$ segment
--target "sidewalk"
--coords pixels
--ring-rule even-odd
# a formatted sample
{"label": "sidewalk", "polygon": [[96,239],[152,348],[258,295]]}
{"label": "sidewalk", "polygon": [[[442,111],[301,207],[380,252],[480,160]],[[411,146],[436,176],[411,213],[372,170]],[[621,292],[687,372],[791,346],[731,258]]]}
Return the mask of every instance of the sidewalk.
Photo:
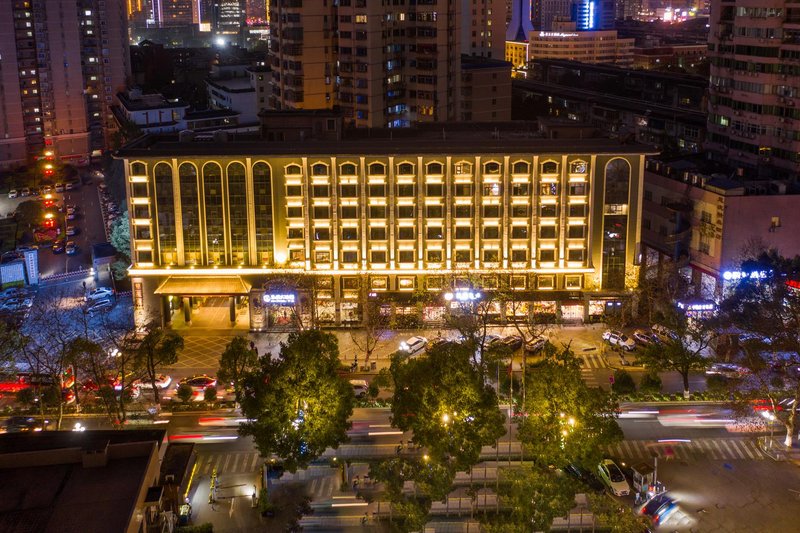
{"label": "sidewalk", "polygon": [[257,475],[249,474],[228,474],[220,477],[220,484],[217,490],[216,503],[209,504],[210,476],[198,476],[190,489],[190,503],[192,507],[191,525],[197,525],[211,522],[215,533],[231,533],[245,531],[266,531],[265,520],[253,505],[252,495],[254,486],[258,483]]}

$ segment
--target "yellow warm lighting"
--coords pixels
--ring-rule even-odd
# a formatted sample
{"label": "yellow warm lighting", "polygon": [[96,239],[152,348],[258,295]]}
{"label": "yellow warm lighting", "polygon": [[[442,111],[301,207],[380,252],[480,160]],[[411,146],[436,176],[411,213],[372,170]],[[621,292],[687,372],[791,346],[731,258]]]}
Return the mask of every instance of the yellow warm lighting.
{"label": "yellow warm lighting", "polygon": [[51,157],[53,156],[53,152],[49,150],[47,151],[45,151],[44,154],[47,157]]}
{"label": "yellow warm lighting", "polygon": [[135,183],[145,183],[149,180],[148,179],[146,175],[131,175],[130,178],[130,182]]}
{"label": "yellow warm lighting", "polygon": [[45,219],[51,219],[55,216],[51,213],[46,213],[44,216]]}

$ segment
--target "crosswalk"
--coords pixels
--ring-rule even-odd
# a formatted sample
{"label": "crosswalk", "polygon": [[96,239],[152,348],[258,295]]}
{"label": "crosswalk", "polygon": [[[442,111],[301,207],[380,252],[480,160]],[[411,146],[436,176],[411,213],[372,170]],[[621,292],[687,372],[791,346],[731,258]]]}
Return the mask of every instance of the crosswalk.
{"label": "crosswalk", "polygon": [[224,453],[197,454],[197,475],[210,475],[215,467],[218,474],[238,474],[253,473],[259,471],[262,463],[258,452],[228,452]]}
{"label": "crosswalk", "polygon": [[613,456],[630,460],[650,460],[655,456],[662,458],[673,458],[677,460],[694,460],[701,459],[724,460],[761,460],[765,457],[754,440],[742,438],[700,438],[702,439],[660,441],[644,440],[626,440],[609,447],[609,453]]}
{"label": "crosswalk", "polygon": [[596,352],[584,352],[580,354],[584,361],[583,369],[597,369],[608,368],[608,364],[606,360],[602,357],[600,353]]}

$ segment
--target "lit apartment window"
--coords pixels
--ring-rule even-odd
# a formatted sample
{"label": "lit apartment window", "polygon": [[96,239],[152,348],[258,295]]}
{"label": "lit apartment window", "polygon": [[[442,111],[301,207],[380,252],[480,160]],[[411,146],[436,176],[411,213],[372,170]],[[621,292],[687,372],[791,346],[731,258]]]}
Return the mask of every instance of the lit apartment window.
{"label": "lit apartment window", "polygon": [[501,168],[499,163],[495,162],[489,162],[484,165],[484,174],[490,174],[495,175],[500,173]]}
{"label": "lit apartment window", "polygon": [[455,164],[455,173],[464,175],[472,173],[472,164],[465,162],[459,162]]}
{"label": "lit apartment window", "polygon": [[537,277],[537,289],[553,289],[555,285],[555,275],[541,275]]}
{"label": "lit apartment window", "polygon": [[565,289],[582,289],[582,276],[578,275],[569,275],[565,277]]}
{"label": "lit apartment window", "polygon": [[473,257],[471,249],[459,249],[455,251],[455,255],[454,259],[456,263],[468,263],[472,261]]}
{"label": "lit apartment window", "polygon": [[315,251],[315,263],[331,263],[331,252],[327,250],[322,251]]}
{"label": "lit apartment window", "polygon": [[430,263],[438,263],[442,262],[443,254],[442,250],[427,250],[427,261]]}
{"label": "lit apartment window", "polygon": [[488,263],[495,263],[499,261],[499,250],[494,249],[490,250],[483,250],[483,262]]}

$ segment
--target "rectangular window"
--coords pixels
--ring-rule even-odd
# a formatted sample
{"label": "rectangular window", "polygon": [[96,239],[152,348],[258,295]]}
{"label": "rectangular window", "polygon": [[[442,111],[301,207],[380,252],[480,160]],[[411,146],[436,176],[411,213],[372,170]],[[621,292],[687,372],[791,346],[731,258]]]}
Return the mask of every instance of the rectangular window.
{"label": "rectangular window", "polygon": [[524,249],[511,249],[511,262],[528,262],[528,251]]}
{"label": "rectangular window", "polygon": [[426,205],[426,218],[443,218],[444,214],[443,205]]}
{"label": "rectangular window", "polygon": [[315,205],[313,208],[313,215],[315,219],[330,219],[330,210],[329,206],[325,205]]}
{"label": "rectangular window", "polygon": [[289,251],[289,262],[301,262],[305,260],[305,255],[303,249],[293,249]]}
{"label": "rectangular window", "polygon": [[528,239],[528,226],[512,226],[511,231],[511,238],[516,239]]}
{"label": "rectangular window", "polygon": [[371,226],[369,230],[370,232],[370,240],[386,240],[387,232],[386,227],[381,227]]}
{"label": "rectangular window", "polygon": [[539,237],[543,239],[552,239],[556,238],[556,226],[540,226],[539,233]]}
{"label": "rectangular window", "polygon": [[286,192],[287,196],[291,197],[295,197],[302,196],[302,186],[300,185],[287,185],[286,188]]}
{"label": "rectangular window", "polygon": [[458,263],[467,263],[472,261],[472,251],[468,249],[466,250],[455,250],[455,261]]}
{"label": "rectangular window", "polygon": [[382,183],[378,184],[369,184],[369,197],[386,197],[386,185]]}
{"label": "rectangular window", "polygon": [[314,227],[314,241],[331,241],[331,233],[330,228],[326,227]]}
{"label": "rectangular window", "polygon": [[369,205],[369,217],[373,219],[386,219],[386,206]]}
{"label": "rectangular window", "polygon": [[527,218],[529,215],[529,205],[525,204],[516,204],[511,207],[512,212],[510,216],[517,218]]}
{"label": "rectangular window", "polygon": [[473,183],[455,183],[453,187],[453,192],[454,196],[463,197],[473,197]]}
{"label": "rectangular window", "polygon": [[546,204],[540,206],[540,216],[546,218],[553,218],[558,216],[558,206],[553,204]]}
{"label": "rectangular window", "polygon": [[343,263],[358,263],[358,250],[344,250],[341,255]]}
{"label": "rectangular window", "polygon": [[415,240],[415,227],[411,226],[400,226],[397,231],[397,235],[399,240]]}
{"label": "rectangular window", "polygon": [[416,207],[413,205],[402,205],[398,207],[398,218],[405,219],[410,219],[415,218],[416,214]]}
{"label": "rectangular window", "polygon": [[302,218],[303,214],[301,206],[290,206],[288,207],[287,208],[287,217],[290,218]]}
{"label": "rectangular window", "polygon": [[537,277],[537,289],[553,289],[555,285],[555,276],[551,275],[541,275]]}
{"label": "rectangular window", "polygon": [[353,241],[358,240],[358,228],[354,227],[346,227],[342,229],[341,238],[345,241]]}
{"label": "rectangular window", "polygon": [[483,205],[483,218],[499,218],[501,215],[500,205]]}
{"label": "rectangular window", "polygon": [[528,196],[530,193],[530,183],[512,183],[512,196]]}
{"label": "rectangular window", "polygon": [[583,225],[570,225],[568,228],[568,238],[573,239],[581,239],[585,238],[585,233],[586,227]]}
{"label": "rectangular window", "polygon": [[455,218],[472,218],[472,205],[465,205],[461,204],[455,206],[454,215]]}
{"label": "rectangular window", "polygon": [[586,217],[586,204],[569,204],[569,217]]}
{"label": "rectangular window", "polygon": [[499,228],[498,226],[485,226],[483,229],[483,239],[498,239],[500,235]]}
{"label": "rectangular window", "polygon": [[385,250],[378,251],[374,250],[370,252],[370,259],[372,263],[386,263],[386,259],[387,255]]}
{"label": "rectangular window", "polygon": [[439,183],[428,183],[426,186],[426,196],[433,197],[442,197],[444,194],[443,184]]}
{"label": "rectangular window", "polygon": [[584,249],[568,249],[568,261],[575,262],[584,262]]}
{"label": "rectangular window", "polygon": [[302,239],[303,237],[303,228],[288,228],[287,233],[287,238],[290,239]]}
{"label": "rectangular window", "polygon": [[576,183],[570,183],[569,188],[569,194],[575,196],[582,196],[586,194],[586,182],[578,182]]}
{"label": "rectangular window", "polygon": [[569,275],[565,277],[565,289],[582,289],[582,276],[578,275]]}
{"label": "rectangular window", "polygon": [[398,263],[415,263],[415,252],[412,250],[400,250],[398,253]]}
{"label": "rectangular window", "polygon": [[323,251],[315,251],[315,263],[331,263],[331,252],[327,250]]}
{"label": "rectangular window", "polygon": [[472,227],[468,226],[455,226],[455,239],[463,240],[472,238]]}
{"label": "rectangular window", "polygon": [[483,250],[483,261],[489,263],[494,263],[498,262],[499,258],[499,250]]}
{"label": "rectangular window", "polygon": [[542,183],[540,187],[540,195],[545,196],[556,196],[558,193],[558,183]]}
{"label": "rectangular window", "polygon": [[539,251],[539,261],[544,262],[555,262],[555,249],[544,249]]}
{"label": "rectangular window", "polygon": [[328,198],[330,195],[330,189],[327,184],[321,185],[317,184],[312,186],[312,193],[313,197],[318,198]]}
{"label": "rectangular window", "polygon": [[342,184],[340,187],[340,196],[344,198],[358,198],[358,184]]}
{"label": "rectangular window", "polygon": [[397,197],[415,197],[415,188],[414,184],[397,184]]}
{"label": "rectangular window", "polygon": [[442,262],[443,255],[442,250],[427,250],[427,262],[437,263]]}
{"label": "rectangular window", "polygon": [[441,240],[443,237],[443,230],[442,226],[428,226],[426,232],[426,238],[434,240]]}
{"label": "rectangular window", "polygon": [[358,207],[354,205],[350,206],[341,206],[341,217],[344,219],[358,219]]}
{"label": "rectangular window", "polygon": [[482,192],[483,196],[492,196],[494,197],[502,195],[502,185],[499,183],[485,183],[482,188]]}

